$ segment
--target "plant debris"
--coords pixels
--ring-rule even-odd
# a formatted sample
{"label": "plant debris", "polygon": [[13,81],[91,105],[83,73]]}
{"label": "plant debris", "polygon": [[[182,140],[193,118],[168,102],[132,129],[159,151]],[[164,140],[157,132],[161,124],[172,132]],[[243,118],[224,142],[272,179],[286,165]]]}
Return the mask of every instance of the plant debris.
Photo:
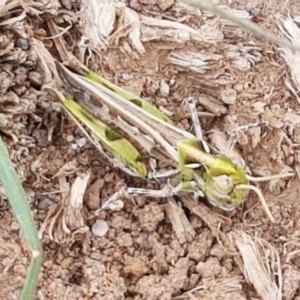
{"label": "plant debris", "polygon": [[[10,0],[1,2],[0,28],[0,132],[27,193],[44,247],[43,268],[38,288],[39,297],[45,299],[236,299],[294,299],[299,292],[300,269],[297,263],[299,255],[300,210],[299,197],[300,160],[299,53],[291,50],[287,45],[276,46],[265,41],[208,11],[187,5],[188,1],[108,1],[31,1]],[[132,178],[112,166],[90,142],[51,94],[51,86],[64,87],[55,68],[55,61],[68,60],[67,53],[72,53],[79,61],[109,80],[144,97],[170,115],[178,127],[191,130],[190,116],[182,102],[190,96],[195,100],[206,139],[222,148],[230,157],[246,167],[254,177],[293,171],[299,176],[288,180],[277,180],[259,184],[277,224],[270,224],[256,196],[251,193],[242,207],[230,213],[225,213],[208,205],[205,200],[186,197],[171,199],[158,199],[138,198],[115,203],[95,216],[94,211],[113,193],[125,185],[135,184],[145,187],[145,183]],[[1,232],[0,236],[1,280],[0,289],[4,299],[18,299],[29,263],[28,249],[6,200],[5,194],[0,184]],[[259,1],[221,1],[216,4],[244,20],[250,20],[297,45],[299,40],[300,9],[297,1],[266,1],[263,6]],[[240,129],[252,123],[266,124],[245,130]]]}

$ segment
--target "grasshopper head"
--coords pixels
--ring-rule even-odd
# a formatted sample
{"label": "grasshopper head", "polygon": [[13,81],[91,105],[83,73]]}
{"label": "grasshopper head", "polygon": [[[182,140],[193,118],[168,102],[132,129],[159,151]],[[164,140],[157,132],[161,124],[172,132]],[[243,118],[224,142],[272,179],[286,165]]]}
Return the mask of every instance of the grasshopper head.
{"label": "grasshopper head", "polygon": [[[263,206],[271,221],[274,222],[274,219],[267,205],[263,195],[259,189],[255,186],[250,184],[250,181],[255,182],[267,181],[273,179],[294,177],[294,173],[287,173],[267,176],[255,178],[245,173],[245,164],[242,160],[235,161],[222,154],[210,153],[204,148],[202,140],[195,138],[181,140],[177,145],[179,157],[179,162],[182,168],[187,167],[191,168],[193,171],[193,178],[197,185],[199,190],[203,192],[211,204],[220,208],[226,211],[230,211],[242,203],[243,203],[250,190],[254,191],[259,198]],[[196,167],[190,167],[193,163]]]}
{"label": "grasshopper head", "polygon": [[249,185],[249,181],[241,161],[233,161],[225,155],[216,153],[210,153],[204,148],[203,141],[196,138],[188,138],[180,141],[177,145],[179,156],[179,160],[181,167],[185,167],[191,164],[199,164],[200,168],[197,167],[193,168],[194,179],[197,183],[198,187],[206,196],[208,200],[212,205],[217,206],[227,211],[233,210],[233,209],[244,201],[249,191],[247,188],[241,188],[241,186]]}
{"label": "grasshopper head", "polygon": [[209,164],[205,166],[206,171],[204,173],[203,179],[201,183],[201,187],[207,198],[209,202],[213,205],[221,208],[226,211],[230,211],[243,202],[248,194],[250,190],[238,188],[239,185],[248,185],[249,181],[245,172],[243,168],[242,168],[227,157],[223,155],[212,155],[212,159]]}

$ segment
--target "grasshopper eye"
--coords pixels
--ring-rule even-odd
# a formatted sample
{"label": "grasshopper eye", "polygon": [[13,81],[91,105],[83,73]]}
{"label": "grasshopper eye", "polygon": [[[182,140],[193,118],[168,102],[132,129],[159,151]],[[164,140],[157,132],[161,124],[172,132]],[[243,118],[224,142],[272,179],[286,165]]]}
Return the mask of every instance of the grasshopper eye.
{"label": "grasshopper eye", "polygon": [[220,194],[225,194],[227,195],[233,188],[233,183],[232,178],[226,175],[220,175],[222,176],[215,177],[214,180],[214,187],[216,191]]}

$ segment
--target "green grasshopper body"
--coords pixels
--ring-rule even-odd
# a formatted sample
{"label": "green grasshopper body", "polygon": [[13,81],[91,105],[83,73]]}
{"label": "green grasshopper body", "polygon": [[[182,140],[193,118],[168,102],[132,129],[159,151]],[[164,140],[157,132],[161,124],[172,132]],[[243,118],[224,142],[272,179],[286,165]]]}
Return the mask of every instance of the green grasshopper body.
{"label": "green grasshopper body", "polygon": [[151,180],[158,180],[165,184],[161,190],[150,190],[131,188],[121,190],[112,196],[107,203],[124,196],[133,195],[146,195],[152,197],[166,197],[181,193],[192,193],[197,196],[205,196],[211,204],[229,212],[244,201],[250,189],[249,178],[244,169],[225,155],[212,148],[200,138],[173,125],[167,116],[148,102],[120,88],[85,68],[77,68],[75,74],[61,64],[57,63],[57,67],[60,75],[68,87],[75,100],[65,97],[62,93],[57,92],[58,96],[69,113],[92,131],[93,138],[100,144],[98,149],[115,164],[129,174]]}

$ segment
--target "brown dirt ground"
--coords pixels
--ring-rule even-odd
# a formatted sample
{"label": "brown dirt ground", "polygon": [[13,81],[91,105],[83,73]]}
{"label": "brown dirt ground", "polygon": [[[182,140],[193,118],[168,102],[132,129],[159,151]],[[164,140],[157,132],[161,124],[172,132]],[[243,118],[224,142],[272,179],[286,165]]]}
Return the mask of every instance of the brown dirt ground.
{"label": "brown dirt ground", "polygon": [[[121,211],[104,211],[96,218],[93,211],[124,182],[129,186],[144,186],[143,182],[132,179],[110,166],[90,143],[75,147],[84,136],[71,120],[67,119],[58,106],[51,104],[52,99],[40,89],[44,78],[39,72],[38,61],[31,43],[31,36],[42,41],[53,55],[57,55],[52,41],[42,38],[49,35],[45,22],[57,8],[53,5],[47,12],[33,3],[28,5],[27,17],[18,24],[21,29],[4,24],[0,37],[1,91],[4,100],[0,100],[1,131],[30,199],[38,227],[45,223],[46,217],[59,216],[51,231],[49,223],[43,233],[43,266],[36,299],[173,299],[263,299],[249,279],[245,275],[238,251],[232,251],[232,245],[220,244],[218,232],[228,237],[243,230],[251,239],[258,237],[266,241],[279,253],[283,278],[283,299],[300,299],[300,275],[299,244],[300,232],[299,179],[277,180],[259,185],[276,220],[275,225],[269,221],[255,194],[251,193],[244,204],[229,215],[207,205],[183,202],[183,209],[195,233],[178,239],[167,216],[166,200],[137,199],[133,202],[127,201]],[[119,46],[111,45],[99,54],[94,54],[90,67],[117,84],[142,96],[173,113],[172,117],[178,126],[190,130],[190,120],[183,117],[187,109],[181,105],[182,100],[190,96],[196,97],[199,110],[215,113],[216,117],[202,119],[205,130],[217,129],[228,134],[238,126],[260,121],[269,121],[269,127],[251,129],[238,135],[238,147],[253,175],[275,174],[289,168],[298,170],[299,162],[298,150],[290,146],[299,143],[300,122],[296,112],[300,109],[299,102],[287,87],[286,79],[290,78],[289,69],[276,47],[240,31],[241,35],[222,23],[218,28],[225,36],[215,43],[198,42],[192,39],[180,44],[170,38],[144,44],[146,55],[124,53]],[[3,205],[0,214],[0,266],[1,278],[0,283],[1,299],[17,299],[23,284],[30,257],[26,244],[20,236],[20,227],[2,196]],[[288,11],[284,6],[285,0],[258,6],[256,1],[230,1],[232,8],[246,10],[254,15],[255,22],[278,33],[276,21]],[[177,9],[156,6],[169,1],[130,1],[132,7],[143,8],[141,14],[159,18],[163,15],[175,20],[182,18],[183,23],[197,29],[215,17],[189,16]],[[65,181],[71,185],[77,177],[87,173],[91,172],[83,207],[73,208],[73,216],[69,215],[65,200],[60,190]],[[220,55],[221,59],[210,59],[206,69],[199,72],[172,64],[168,58],[171,52],[182,54],[192,52]],[[109,229],[104,237],[96,237],[90,229],[97,219],[106,221]],[[229,106],[220,100],[227,90],[236,91],[237,96]],[[244,58],[250,66],[242,71],[233,65],[237,57]],[[60,1],[66,11],[81,7],[73,1]],[[4,15],[2,19],[20,16],[18,4],[13,13]],[[287,7],[293,15],[299,14],[294,4],[291,0]],[[63,216],[73,236],[62,230]],[[28,43],[20,37],[23,31],[29,35],[29,46],[19,44]],[[160,88],[162,80],[170,87],[169,93]],[[75,28],[71,33],[75,41],[80,37]],[[229,52],[228,45],[232,46],[233,57],[225,56]],[[274,283],[281,281],[272,273]],[[73,160],[73,165],[60,169]],[[126,38],[121,38],[120,44],[125,43]],[[43,11],[39,18],[36,11]],[[18,59],[12,56],[17,51]],[[192,289],[190,294],[182,295]]]}

